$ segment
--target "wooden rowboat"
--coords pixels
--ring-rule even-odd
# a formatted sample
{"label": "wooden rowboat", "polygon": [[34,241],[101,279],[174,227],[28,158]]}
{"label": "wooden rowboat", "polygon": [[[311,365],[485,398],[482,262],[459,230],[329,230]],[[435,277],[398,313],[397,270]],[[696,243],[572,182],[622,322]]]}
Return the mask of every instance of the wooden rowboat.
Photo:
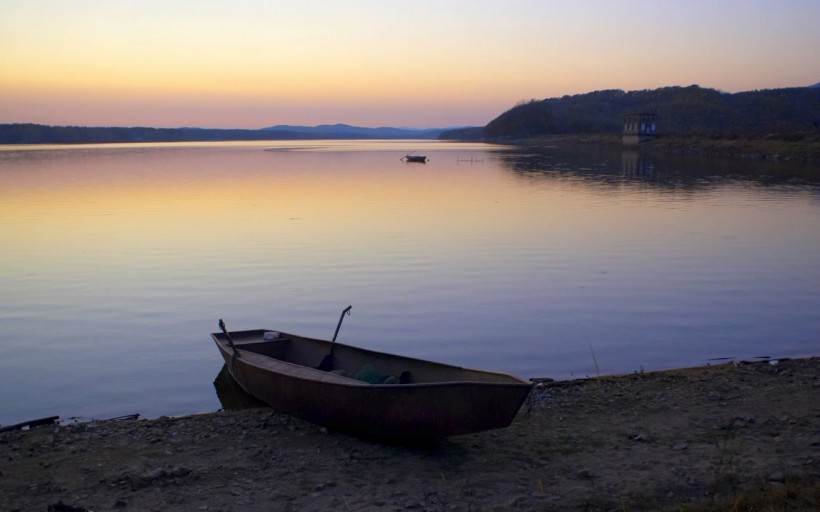
{"label": "wooden rowboat", "polygon": [[425,156],[407,154],[409,155],[405,155],[402,159],[406,162],[423,163],[427,163],[427,157]]}
{"label": "wooden rowboat", "polygon": [[231,375],[244,390],[274,408],[323,426],[354,435],[391,440],[429,439],[501,428],[509,425],[532,388],[532,384],[507,374],[469,369],[374,351],[323,340],[309,338],[287,333],[261,329],[211,334]]}

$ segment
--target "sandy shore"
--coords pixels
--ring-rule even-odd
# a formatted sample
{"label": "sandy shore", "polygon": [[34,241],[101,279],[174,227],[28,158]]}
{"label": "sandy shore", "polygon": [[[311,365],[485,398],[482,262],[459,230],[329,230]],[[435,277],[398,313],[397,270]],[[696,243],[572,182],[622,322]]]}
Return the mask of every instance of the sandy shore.
{"label": "sandy shore", "polygon": [[820,358],[737,364],[558,383],[537,389],[509,428],[453,438],[429,446],[392,446],[357,439],[326,430],[269,409],[253,409],[144,421],[113,421],[65,426],[47,426],[0,434],[0,510],[155,510],[204,511],[332,510],[433,511],[528,510],[724,510],[733,507],[742,510],[820,510]]}

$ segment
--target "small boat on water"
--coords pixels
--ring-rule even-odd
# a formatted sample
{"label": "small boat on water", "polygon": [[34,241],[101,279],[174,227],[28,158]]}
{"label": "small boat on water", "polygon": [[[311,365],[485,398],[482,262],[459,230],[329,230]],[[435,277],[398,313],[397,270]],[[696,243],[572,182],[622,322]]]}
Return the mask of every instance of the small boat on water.
{"label": "small boat on water", "polygon": [[422,163],[426,163],[428,159],[427,158],[426,156],[418,155],[407,154],[401,159],[407,162]]}
{"label": "small boat on water", "polygon": [[221,320],[222,332],[211,334],[231,376],[246,392],[274,408],[320,425],[353,435],[390,440],[432,439],[505,427],[509,425],[530,392],[533,384],[506,374],[464,368],[359,348],[334,342],[317,339],[264,329],[227,332]]}

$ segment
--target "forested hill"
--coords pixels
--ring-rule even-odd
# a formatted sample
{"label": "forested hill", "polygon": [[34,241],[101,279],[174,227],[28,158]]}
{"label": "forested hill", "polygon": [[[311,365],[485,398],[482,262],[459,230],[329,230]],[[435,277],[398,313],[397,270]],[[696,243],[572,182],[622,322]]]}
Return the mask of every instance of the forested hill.
{"label": "forested hill", "polygon": [[[641,91],[604,90],[583,94],[521,103],[497,117],[483,129],[482,137],[489,140],[513,140],[545,135],[620,132],[626,114],[653,111],[657,113],[658,130],[661,135],[701,135],[727,137],[779,135],[817,130],[820,123],[820,87],[789,88],[753,91],[730,94],[693,85],[686,87],[669,87]],[[475,138],[476,133],[445,132],[441,138]]]}

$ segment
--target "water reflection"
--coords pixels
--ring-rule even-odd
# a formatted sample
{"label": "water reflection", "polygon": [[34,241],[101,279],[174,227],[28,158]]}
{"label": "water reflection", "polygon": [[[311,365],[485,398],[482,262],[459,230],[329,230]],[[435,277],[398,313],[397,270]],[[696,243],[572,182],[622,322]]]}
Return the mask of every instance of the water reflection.
{"label": "water reflection", "polygon": [[222,409],[231,410],[268,407],[268,406],[253,396],[244,391],[232,377],[229,372],[226,365],[224,364],[213,383],[218,399],[221,405]]}
{"label": "water reflection", "polygon": [[496,152],[504,166],[523,178],[550,177],[557,178],[576,177],[598,184],[650,183],[659,188],[680,187],[696,190],[708,188],[731,181],[740,181],[768,186],[781,185],[820,185],[820,175],[815,164],[807,163],[735,158],[707,158],[695,155],[677,155],[653,152],[647,149],[640,149],[598,146],[571,146],[508,148]]}
{"label": "water reflection", "polygon": [[655,166],[650,156],[643,154],[636,150],[622,150],[622,166],[624,178],[641,178],[649,181],[653,181],[657,178]]}
{"label": "water reflection", "polygon": [[[147,417],[218,409],[212,381],[223,362],[208,337],[220,316],[239,326],[276,328],[322,338],[332,336],[340,304],[355,304],[359,312],[342,333],[343,340],[366,348],[532,377],[570,377],[594,373],[590,345],[603,374],[693,364],[709,357],[806,354],[816,350],[820,299],[820,187],[773,163],[725,162],[599,148],[517,148],[410,141],[376,144],[348,141],[284,151],[267,151],[273,144],[223,144],[162,147],[140,146],[0,151],[0,291],[0,347],[0,388],[19,390],[0,397],[0,424],[49,415],[107,417],[137,412]],[[398,159],[413,149],[432,159],[426,166],[408,167]]]}

